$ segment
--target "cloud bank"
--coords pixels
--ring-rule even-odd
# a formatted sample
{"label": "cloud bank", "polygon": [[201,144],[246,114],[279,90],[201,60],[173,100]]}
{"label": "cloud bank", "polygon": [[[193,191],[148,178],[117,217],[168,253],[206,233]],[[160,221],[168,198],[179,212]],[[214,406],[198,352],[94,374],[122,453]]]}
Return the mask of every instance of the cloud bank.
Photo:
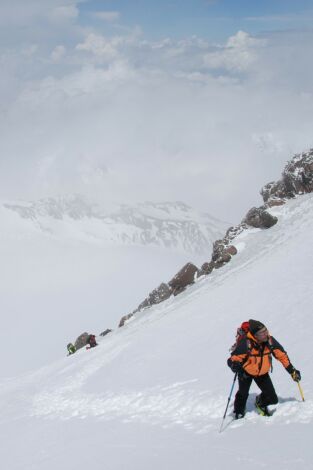
{"label": "cloud bank", "polygon": [[[253,36],[245,31],[239,31],[229,37],[224,43],[214,44],[202,38],[190,37],[177,40],[166,38],[155,41],[148,40],[138,27],[131,30],[122,27],[107,34],[93,26],[83,27],[79,22],[79,4],[72,2],[47,2],[44,9],[35,1],[30,4],[36,13],[28,23],[38,25],[37,36],[32,32],[7,43],[0,51],[0,61],[3,74],[0,80],[0,198],[29,198],[71,192],[81,192],[93,197],[118,201],[161,200],[181,200],[225,218],[235,220],[254,203],[261,203],[256,190],[269,180],[277,178],[286,159],[293,153],[313,145],[312,123],[313,71],[312,61],[313,31],[290,31]],[[101,12],[105,24],[119,20],[118,12]],[[18,15],[13,21],[22,21]]]}

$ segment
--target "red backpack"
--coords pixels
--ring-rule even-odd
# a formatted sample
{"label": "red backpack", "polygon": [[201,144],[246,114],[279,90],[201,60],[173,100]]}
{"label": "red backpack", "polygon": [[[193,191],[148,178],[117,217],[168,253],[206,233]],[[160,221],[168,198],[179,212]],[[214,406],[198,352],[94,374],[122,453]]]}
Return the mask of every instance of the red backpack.
{"label": "red backpack", "polygon": [[249,323],[248,321],[244,321],[237,329],[236,336],[236,340],[235,342],[230,349],[230,352],[233,352],[236,348],[239,342],[246,336],[249,331]]}

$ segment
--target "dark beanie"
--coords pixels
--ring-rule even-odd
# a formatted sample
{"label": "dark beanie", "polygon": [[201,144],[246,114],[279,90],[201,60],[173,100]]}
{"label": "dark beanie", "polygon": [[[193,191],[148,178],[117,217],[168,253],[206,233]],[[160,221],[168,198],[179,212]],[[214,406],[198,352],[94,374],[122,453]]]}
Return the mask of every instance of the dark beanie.
{"label": "dark beanie", "polygon": [[250,319],[249,322],[249,329],[252,334],[254,334],[258,332],[260,330],[266,326],[262,323],[256,320]]}

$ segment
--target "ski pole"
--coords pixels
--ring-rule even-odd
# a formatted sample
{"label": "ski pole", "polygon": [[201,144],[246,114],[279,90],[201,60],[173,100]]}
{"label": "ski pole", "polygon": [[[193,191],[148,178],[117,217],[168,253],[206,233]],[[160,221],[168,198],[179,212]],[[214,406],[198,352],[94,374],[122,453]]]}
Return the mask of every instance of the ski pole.
{"label": "ski pole", "polygon": [[300,394],[303,402],[305,401],[303,392],[302,388],[300,384],[300,381],[297,381],[297,382],[299,389]]}
{"label": "ski pole", "polygon": [[227,405],[225,411],[222,421],[221,426],[219,432],[221,432],[223,427],[224,422],[227,412],[231,398],[235,384],[238,374],[238,372],[236,372],[234,378],[230,392],[228,399]]}

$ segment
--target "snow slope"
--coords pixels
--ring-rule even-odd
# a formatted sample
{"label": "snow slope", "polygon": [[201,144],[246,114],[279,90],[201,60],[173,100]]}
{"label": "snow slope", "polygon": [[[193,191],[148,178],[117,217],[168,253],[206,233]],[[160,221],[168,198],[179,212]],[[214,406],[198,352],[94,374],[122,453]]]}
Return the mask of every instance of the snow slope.
{"label": "snow slope", "polygon": [[109,328],[116,328],[121,317],[135,309],[159,283],[169,281],[188,260],[202,264],[211,254],[213,241],[225,232],[225,224],[206,214],[201,214],[182,203],[151,203],[106,207],[91,202],[82,196],[73,196],[43,199],[35,202],[8,201],[0,203],[0,304],[1,326],[4,333],[0,346],[0,356],[5,355],[14,338],[15,346],[0,370],[0,377],[19,374],[41,366],[63,356],[67,342],[73,342],[84,331],[97,334]]}
{"label": "snow slope", "polygon": [[[189,470],[260,469],[273,467],[288,470],[313,468],[313,452],[311,443],[313,428],[312,328],[313,195],[299,197],[271,211],[279,218],[278,224],[269,230],[252,229],[239,235],[235,242],[240,253],[226,266],[199,280],[196,284],[180,295],[137,315],[122,328],[102,339],[98,348],[88,351],[82,350],[34,373],[2,381],[0,385],[0,422],[1,461],[7,469],[52,470],[58,469],[81,470],[91,465],[93,469],[127,470]],[[237,325],[248,318],[255,318],[265,322],[274,336],[285,346],[294,365],[301,370],[306,401],[302,404],[297,386],[278,362],[274,363],[273,380],[280,400],[271,419],[260,417],[254,412],[253,401],[257,392],[256,386],[252,385],[246,418],[234,423],[227,417],[224,432],[219,431],[233,377],[226,365],[229,347],[232,343]]]}

